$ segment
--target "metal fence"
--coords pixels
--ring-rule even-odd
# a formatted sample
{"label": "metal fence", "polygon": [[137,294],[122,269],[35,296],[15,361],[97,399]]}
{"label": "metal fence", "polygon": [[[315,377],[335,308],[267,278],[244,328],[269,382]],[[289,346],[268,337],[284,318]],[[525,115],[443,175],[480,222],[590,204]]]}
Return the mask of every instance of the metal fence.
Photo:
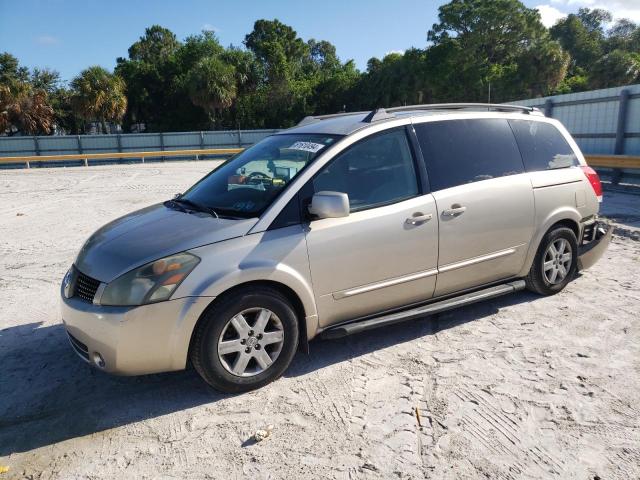
{"label": "metal fence", "polygon": [[[560,120],[570,132],[585,155],[611,154],[616,155],[640,155],[640,84],[619,87],[510,102],[514,104],[537,107],[543,110],[546,116]],[[598,168],[604,179],[616,184],[621,182],[637,184],[640,180],[640,173],[634,169],[615,169]]]}
{"label": "metal fence", "polygon": [[235,131],[213,131],[161,133],[92,135],[54,136],[32,136],[0,137],[0,157],[38,156],[119,152],[119,153],[153,151],[245,147],[253,144],[279,130],[237,130]]}
{"label": "metal fence", "polygon": [[640,84],[591,91],[510,102],[516,104],[537,107],[543,110],[547,116],[560,120],[573,136],[583,152],[587,154],[595,154],[640,155]]}

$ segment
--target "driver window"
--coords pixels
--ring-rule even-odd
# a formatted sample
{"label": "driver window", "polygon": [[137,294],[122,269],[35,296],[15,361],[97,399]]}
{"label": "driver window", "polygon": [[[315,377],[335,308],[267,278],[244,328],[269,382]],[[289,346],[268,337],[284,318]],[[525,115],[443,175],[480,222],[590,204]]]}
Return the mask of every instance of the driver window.
{"label": "driver window", "polygon": [[397,129],[364,139],[336,157],[332,162],[317,174],[313,181],[314,191],[334,191],[348,193],[350,206],[352,212],[398,202],[418,195],[418,185],[412,155],[406,134],[404,129]]}

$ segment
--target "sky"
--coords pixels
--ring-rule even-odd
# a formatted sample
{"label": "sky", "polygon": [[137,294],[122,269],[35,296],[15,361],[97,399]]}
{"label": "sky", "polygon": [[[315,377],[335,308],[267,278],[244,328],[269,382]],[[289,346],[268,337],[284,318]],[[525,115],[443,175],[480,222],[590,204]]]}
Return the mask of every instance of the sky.
{"label": "sky", "polygon": [[[317,2],[294,0],[145,0],[19,0],[0,0],[0,51],[7,51],[16,56],[27,67],[48,67],[60,72],[63,80],[70,80],[86,67],[97,64],[113,70],[117,57],[126,57],[128,47],[142,35],[146,27],[156,24],[169,28],[181,39],[204,30],[214,30],[223,44],[241,46],[245,35],[251,31],[255,20],[276,18],[294,28],[302,39],[327,40],[334,44],[342,60],[353,59],[361,70],[365,70],[367,61],[372,56],[381,57],[390,52],[401,52],[410,47],[425,48],[427,31],[437,20],[438,6],[446,2],[429,0],[324,0]],[[579,7],[606,8],[617,18],[626,17],[640,23],[640,0],[523,0],[528,7],[540,9],[543,22],[549,26],[566,14],[577,11]]]}

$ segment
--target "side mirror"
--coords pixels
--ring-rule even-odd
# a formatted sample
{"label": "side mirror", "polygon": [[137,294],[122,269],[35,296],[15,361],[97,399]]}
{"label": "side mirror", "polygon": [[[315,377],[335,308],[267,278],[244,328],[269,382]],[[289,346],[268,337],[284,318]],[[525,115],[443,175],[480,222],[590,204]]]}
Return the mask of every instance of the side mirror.
{"label": "side mirror", "polygon": [[313,195],[311,203],[308,208],[310,213],[314,215],[319,219],[326,218],[336,218],[348,216],[350,211],[348,194],[342,192],[322,191]]}

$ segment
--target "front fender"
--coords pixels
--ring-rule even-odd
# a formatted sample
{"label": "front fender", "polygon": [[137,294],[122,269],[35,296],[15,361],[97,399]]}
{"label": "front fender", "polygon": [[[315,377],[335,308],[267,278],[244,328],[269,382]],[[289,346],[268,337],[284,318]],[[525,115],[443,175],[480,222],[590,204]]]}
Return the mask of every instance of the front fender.
{"label": "front fender", "polygon": [[314,337],[319,326],[309,267],[305,235],[301,226],[297,225],[280,229],[253,234],[219,243],[197,248],[189,251],[201,258],[200,263],[178,288],[174,295],[175,299],[181,296],[217,297],[230,289],[249,282],[262,281],[276,282],[289,288],[297,295],[304,309],[308,339]]}

